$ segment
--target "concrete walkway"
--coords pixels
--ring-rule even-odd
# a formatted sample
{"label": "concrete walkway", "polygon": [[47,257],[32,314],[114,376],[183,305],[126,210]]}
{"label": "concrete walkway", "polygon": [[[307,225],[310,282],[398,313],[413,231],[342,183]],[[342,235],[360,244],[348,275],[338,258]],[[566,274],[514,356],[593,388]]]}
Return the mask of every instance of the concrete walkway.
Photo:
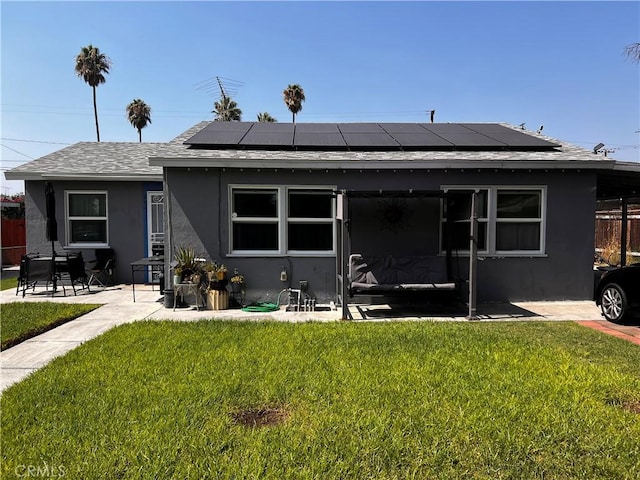
{"label": "concrete walkway", "polygon": [[[118,325],[141,320],[158,320],[193,321],[210,318],[255,321],[267,320],[293,322],[320,321],[340,321],[341,313],[340,309],[311,312],[287,312],[283,309],[269,313],[248,313],[235,309],[217,311],[205,310],[197,311],[193,308],[166,309],[158,290],[146,285],[136,285],[136,303],[133,302],[131,285],[120,285],[104,289],[95,287],[91,292],[79,291],[77,297],[67,289],[67,297],[60,292],[52,297],[40,289],[23,297],[15,294],[15,290],[0,291],[0,305],[16,301],[23,302],[93,303],[102,304],[100,308],[0,353],[0,391],[23,379],[55,358],[64,354],[83,343]],[[602,320],[598,309],[592,301],[575,302],[523,302],[515,304],[487,304],[478,306],[478,321],[526,321],[535,320],[558,321],[576,321],[581,324],[640,344],[640,326],[619,326]],[[439,321],[466,321],[465,311],[445,309],[439,311],[418,306],[354,304],[349,307],[354,321],[361,322],[434,320]]]}

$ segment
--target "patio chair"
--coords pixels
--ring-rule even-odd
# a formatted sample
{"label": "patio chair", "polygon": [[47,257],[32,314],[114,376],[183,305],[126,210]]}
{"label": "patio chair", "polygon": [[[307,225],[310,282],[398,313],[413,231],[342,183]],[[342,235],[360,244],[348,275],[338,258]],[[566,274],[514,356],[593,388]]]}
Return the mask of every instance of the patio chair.
{"label": "patio chair", "polygon": [[88,269],[90,276],[88,282],[88,286],[94,285],[94,282],[103,287],[115,285],[114,269],[115,267],[115,253],[113,249],[109,248],[105,249],[96,249],[95,254],[96,260],[89,262],[94,264],[93,268]]}
{"label": "patio chair", "polygon": [[64,282],[68,281],[72,287],[75,295],[77,296],[76,285],[80,286],[82,290],[86,288],[89,292],[89,276],[85,268],[85,263],[83,257],[82,252],[67,254],[65,262],[56,262],[56,272],[64,289]]}
{"label": "patio chair", "polygon": [[48,284],[52,282],[54,272],[52,276],[52,265],[51,261],[38,261],[42,258],[37,254],[26,254],[21,257],[19,274],[17,281],[16,296],[21,290],[23,298],[27,290],[31,289],[35,292],[35,287],[38,282],[44,283],[48,289]]}

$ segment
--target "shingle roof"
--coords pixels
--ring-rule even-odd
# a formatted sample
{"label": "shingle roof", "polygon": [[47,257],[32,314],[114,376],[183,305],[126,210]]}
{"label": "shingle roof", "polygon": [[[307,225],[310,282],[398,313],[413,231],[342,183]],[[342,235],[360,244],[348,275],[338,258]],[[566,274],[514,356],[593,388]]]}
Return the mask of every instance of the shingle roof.
{"label": "shingle roof", "polygon": [[[162,166],[256,167],[330,168],[408,168],[483,167],[533,168],[560,165],[564,168],[609,168],[616,161],[595,154],[591,151],[553,138],[531,132],[527,133],[538,138],[561,145],[557,149],[540,151],[296,151],[204,149],[191,148],[183,143],[211,122],[200,122],[167,143],[80,142],[5,172],[6,179],[13,180],[58,177],[104,179],[147,179],[162,180]],[[506,124],[500,124],[518,131],[516,127]]]}
{"label": "shingle roof", "polygon": [[162,180],[162,167],[150,166],[148,161],[151,156],[155,156],[162,147],[176,146],[183,150],[183,142],[210,123],[205,121],[195,125],[167,143],[100,142],[80,142],[47,155],[12,169],[6,173],[6,179],[25,179],[45,177],[102,178],[125,178]]}

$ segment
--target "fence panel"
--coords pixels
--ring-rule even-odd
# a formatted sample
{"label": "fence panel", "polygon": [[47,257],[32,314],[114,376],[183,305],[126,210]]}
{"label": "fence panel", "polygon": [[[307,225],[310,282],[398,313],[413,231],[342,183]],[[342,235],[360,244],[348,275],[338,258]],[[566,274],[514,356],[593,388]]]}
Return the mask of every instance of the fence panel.
{"label": "fence panel", "polygon": [[2,261],[2,265],[19,265],[21,257],[26,253],[26,232],[25,219],[13,219],[1,218],[1,239]]}

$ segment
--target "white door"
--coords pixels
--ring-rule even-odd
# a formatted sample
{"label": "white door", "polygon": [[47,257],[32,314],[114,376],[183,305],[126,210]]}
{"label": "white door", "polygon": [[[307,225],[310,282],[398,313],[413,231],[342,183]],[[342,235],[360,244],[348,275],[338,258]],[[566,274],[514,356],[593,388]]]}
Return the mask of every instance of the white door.
{"label": "white door", "polygon": [[[147,221],[148,241],[147,250],[149,256],[153,255],[153,249],[154,245],[164,245],[164,210],[163,191],[147,191]],[[158,283],[158,272],[154,270],[151,280],[152,283]]]}

